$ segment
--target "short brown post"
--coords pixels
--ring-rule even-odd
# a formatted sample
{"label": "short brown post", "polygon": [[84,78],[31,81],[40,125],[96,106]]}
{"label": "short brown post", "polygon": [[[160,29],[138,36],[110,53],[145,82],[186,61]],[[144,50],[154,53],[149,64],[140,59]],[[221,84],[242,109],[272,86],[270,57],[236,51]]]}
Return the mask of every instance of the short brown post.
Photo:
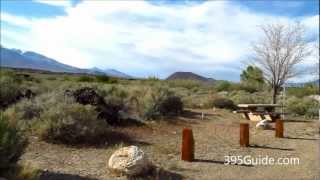
{"label": "short brown post", "polygon": [[243,147],[248,147],[249,145],[249,124],[247,123],[240,123],[240,146]]}
{"label": "short brown post", "polygon": [[194,140],[193,136],[192,129],[188,128],[184,128],[183,131],[182,140],[181,155],[181,159],[185,161],[189,161],[190,162],[194,160]]}
{"label": "short brown post", "polygon": [[282,138],[283,138],[283,133],[284,135],[283,130],[284,132],[283,121],[281,119],[277,119],[276,121],[275,128],[275,137]]}

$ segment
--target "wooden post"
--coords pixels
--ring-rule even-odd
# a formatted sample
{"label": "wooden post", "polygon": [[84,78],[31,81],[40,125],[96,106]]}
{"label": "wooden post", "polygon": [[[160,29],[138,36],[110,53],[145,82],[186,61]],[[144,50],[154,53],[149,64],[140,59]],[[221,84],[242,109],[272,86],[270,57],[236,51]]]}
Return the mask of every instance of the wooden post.
{"label": "wooden post", "polygon": [[277,119],[276,121],[275,130],[275,137],[282,138],[283,138],[283,130],[284,132],[283,121],[281,119]]}
{"label": "wooden post", "polygon": [[188,128],[184,128],[183,131],[182,140],[181,155],[181,159],[185,161],[189,161],[190,162],[194,160],[194,140],[193,136],[192,129]]}
{"label": "wooden post", "polygon": [[243,147],[248,147],[249,145],[249,124],[247,123],[240,123],[240,146]]}

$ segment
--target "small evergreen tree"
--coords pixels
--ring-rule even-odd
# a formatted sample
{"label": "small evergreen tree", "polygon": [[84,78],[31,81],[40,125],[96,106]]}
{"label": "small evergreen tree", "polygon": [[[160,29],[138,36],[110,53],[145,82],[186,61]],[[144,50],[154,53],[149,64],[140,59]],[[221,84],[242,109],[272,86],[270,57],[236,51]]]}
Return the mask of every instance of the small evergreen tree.
{"label": "small evergreen tree", "polygon": [[242,73],[240,76],[241,80],[241,84],[245,90],[249,91],[250,92],[254,92],[259,90],[263,87],[264,83],[264,79],[262,70],[257,67],[253,66],[248,66]]}

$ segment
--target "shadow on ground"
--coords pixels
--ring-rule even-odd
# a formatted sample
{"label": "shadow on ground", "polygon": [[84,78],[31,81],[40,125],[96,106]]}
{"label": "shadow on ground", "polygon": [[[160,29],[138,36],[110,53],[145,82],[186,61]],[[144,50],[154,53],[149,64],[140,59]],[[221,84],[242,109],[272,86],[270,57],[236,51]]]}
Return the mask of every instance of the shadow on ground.
{"label": "shadow on ground", "polygon": [[268,149],[278,150],[289,151],[294,151],[294,149],[290,148],[285,148],[271,147],[267,146],[253,145],[248,146],[251,148],[255,148]]}
{"label": "shadow on ground", "polygon": [[143,141],[138,140],[136,139],[131,135],[126,133],[113,130],[111,130],[109,135],[106,135],[102,140],[102,144],[99,145],[101,146],[95,146],[98,147],[107,147],[119,144],[128,145],[146,146],[152,145],[151,144],[151,143]]}
{"label": "shadow on ground", "polygon": [[310,120],[284,120],[285,123],[313,123],[316,121]]}
{"label": "shadow on ground", "polygon": [[43,171],[45,172],[42,172],[39,178],[39,180],[98,180],[94,178],[84,177],[77,175],[68,174],[53,172]]}
{"label": "shadow on ground", "polygon": [[170,124],[175,125],[189,125],[189,126],[193,124],[198,124],[200,123],[196,121],[193,119],[198,119],[199,121],[201,117],[201,113],[196,112],[188,110],[184,110],[179,116],[167,116],[158,120],[165,121]]}
{"label": "shadow on ground", "polygon": [[285,136],[287,137],[283,137],[287,139],[301,140],[307,140],[314,141],[319,139],[313,138],[305,138],[297,137],[293,137]]}
{"label": "shadow on ground", "polygon": [[[197,119],[201,119],[202,114],[201,112],[197,112],[188,110],[184,110],[182,114],[180,115],[185,118]],[[204,113],[205,117],[206,116],[212,115],[210,114]]]}
{"label": "shadow on ground", "polygon": [[249,167],[253,167],[253,165],[241,164],[225,164],[225,162],[223,161],[212,160],[202,159],[196,159],[192,162],[207,163],[218,164],[227,165],[242,166]]}
{"label": "shadow on ground", "polygon": [[127,177],[128,180],[182,180],[185,178],[182,175],[177,173],[173,172],[157,167],[153,167],[148,173],[148,174],[141,176]]}
{"label": "shadow on ground", "polygon": [[122,119],[117,126],[122,127],[129,127],[134,126],[138,127],[145,126],[145,122],[144,124],[143,122],[133,118],[129,118],[125,119]]}
{"label": "shadow on ground", "polygon": [[150,143],[143,141],[138,140],[133,137],[129,134],[112,129],[109,130],[109,131],[102,136],[98,138],[96,138],[93,142],[93,140],[89,142],[83,142],[76,144],[66,144],[59,141],[50,141],[51,143],[58,144],[64,144],[67,146],[73,147],[76,148],[93,148],[91,147],[98,148],[103,148],[108,147],[119,144],[130,145],[146,146],[151,145]]}
{"label": "shadow on ground", "polygon": [[107,135],[107,136],[103,138],[103,142],[108,145],[113,145],[121,143],[126,144],[140,145],[144,146],[151,145],[150,143],[143,141],[141,141],[137,140],[128,134],[123,132],[114,131],[110,131],[110,135]]}

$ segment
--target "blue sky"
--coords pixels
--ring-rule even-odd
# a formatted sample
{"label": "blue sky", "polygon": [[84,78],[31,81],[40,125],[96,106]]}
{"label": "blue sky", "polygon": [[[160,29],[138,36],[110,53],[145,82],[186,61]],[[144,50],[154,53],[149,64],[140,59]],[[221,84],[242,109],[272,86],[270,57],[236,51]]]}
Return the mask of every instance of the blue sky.
{"label": "blue sky", "polygon": [[[102,68],[113,68],[137,77],[157,76],[163,78],[176,71],[190,71],[212,78],[238,81],[240,72],[245,66],[245,61],[249,59],[251,43],[257,41],[261,35],[258,26],[265,23],[291,23],[299,20],[306,28],[306,37],[311,43],[319,43],[319,0],[302,0],[296,1],[292,0],[272,1],[255,0],[241,1],[172,1],[168,0],[132,1],[86,1],[74,0],[70,1],[56,0],[1,0],[1,45],[11,48],[16,48],[38,52],[64,63],[83,68],[97,67]],[[316,58],[309,58],[304,65],[312,65]],[[305,75],[302,79],[309,78]]]}

